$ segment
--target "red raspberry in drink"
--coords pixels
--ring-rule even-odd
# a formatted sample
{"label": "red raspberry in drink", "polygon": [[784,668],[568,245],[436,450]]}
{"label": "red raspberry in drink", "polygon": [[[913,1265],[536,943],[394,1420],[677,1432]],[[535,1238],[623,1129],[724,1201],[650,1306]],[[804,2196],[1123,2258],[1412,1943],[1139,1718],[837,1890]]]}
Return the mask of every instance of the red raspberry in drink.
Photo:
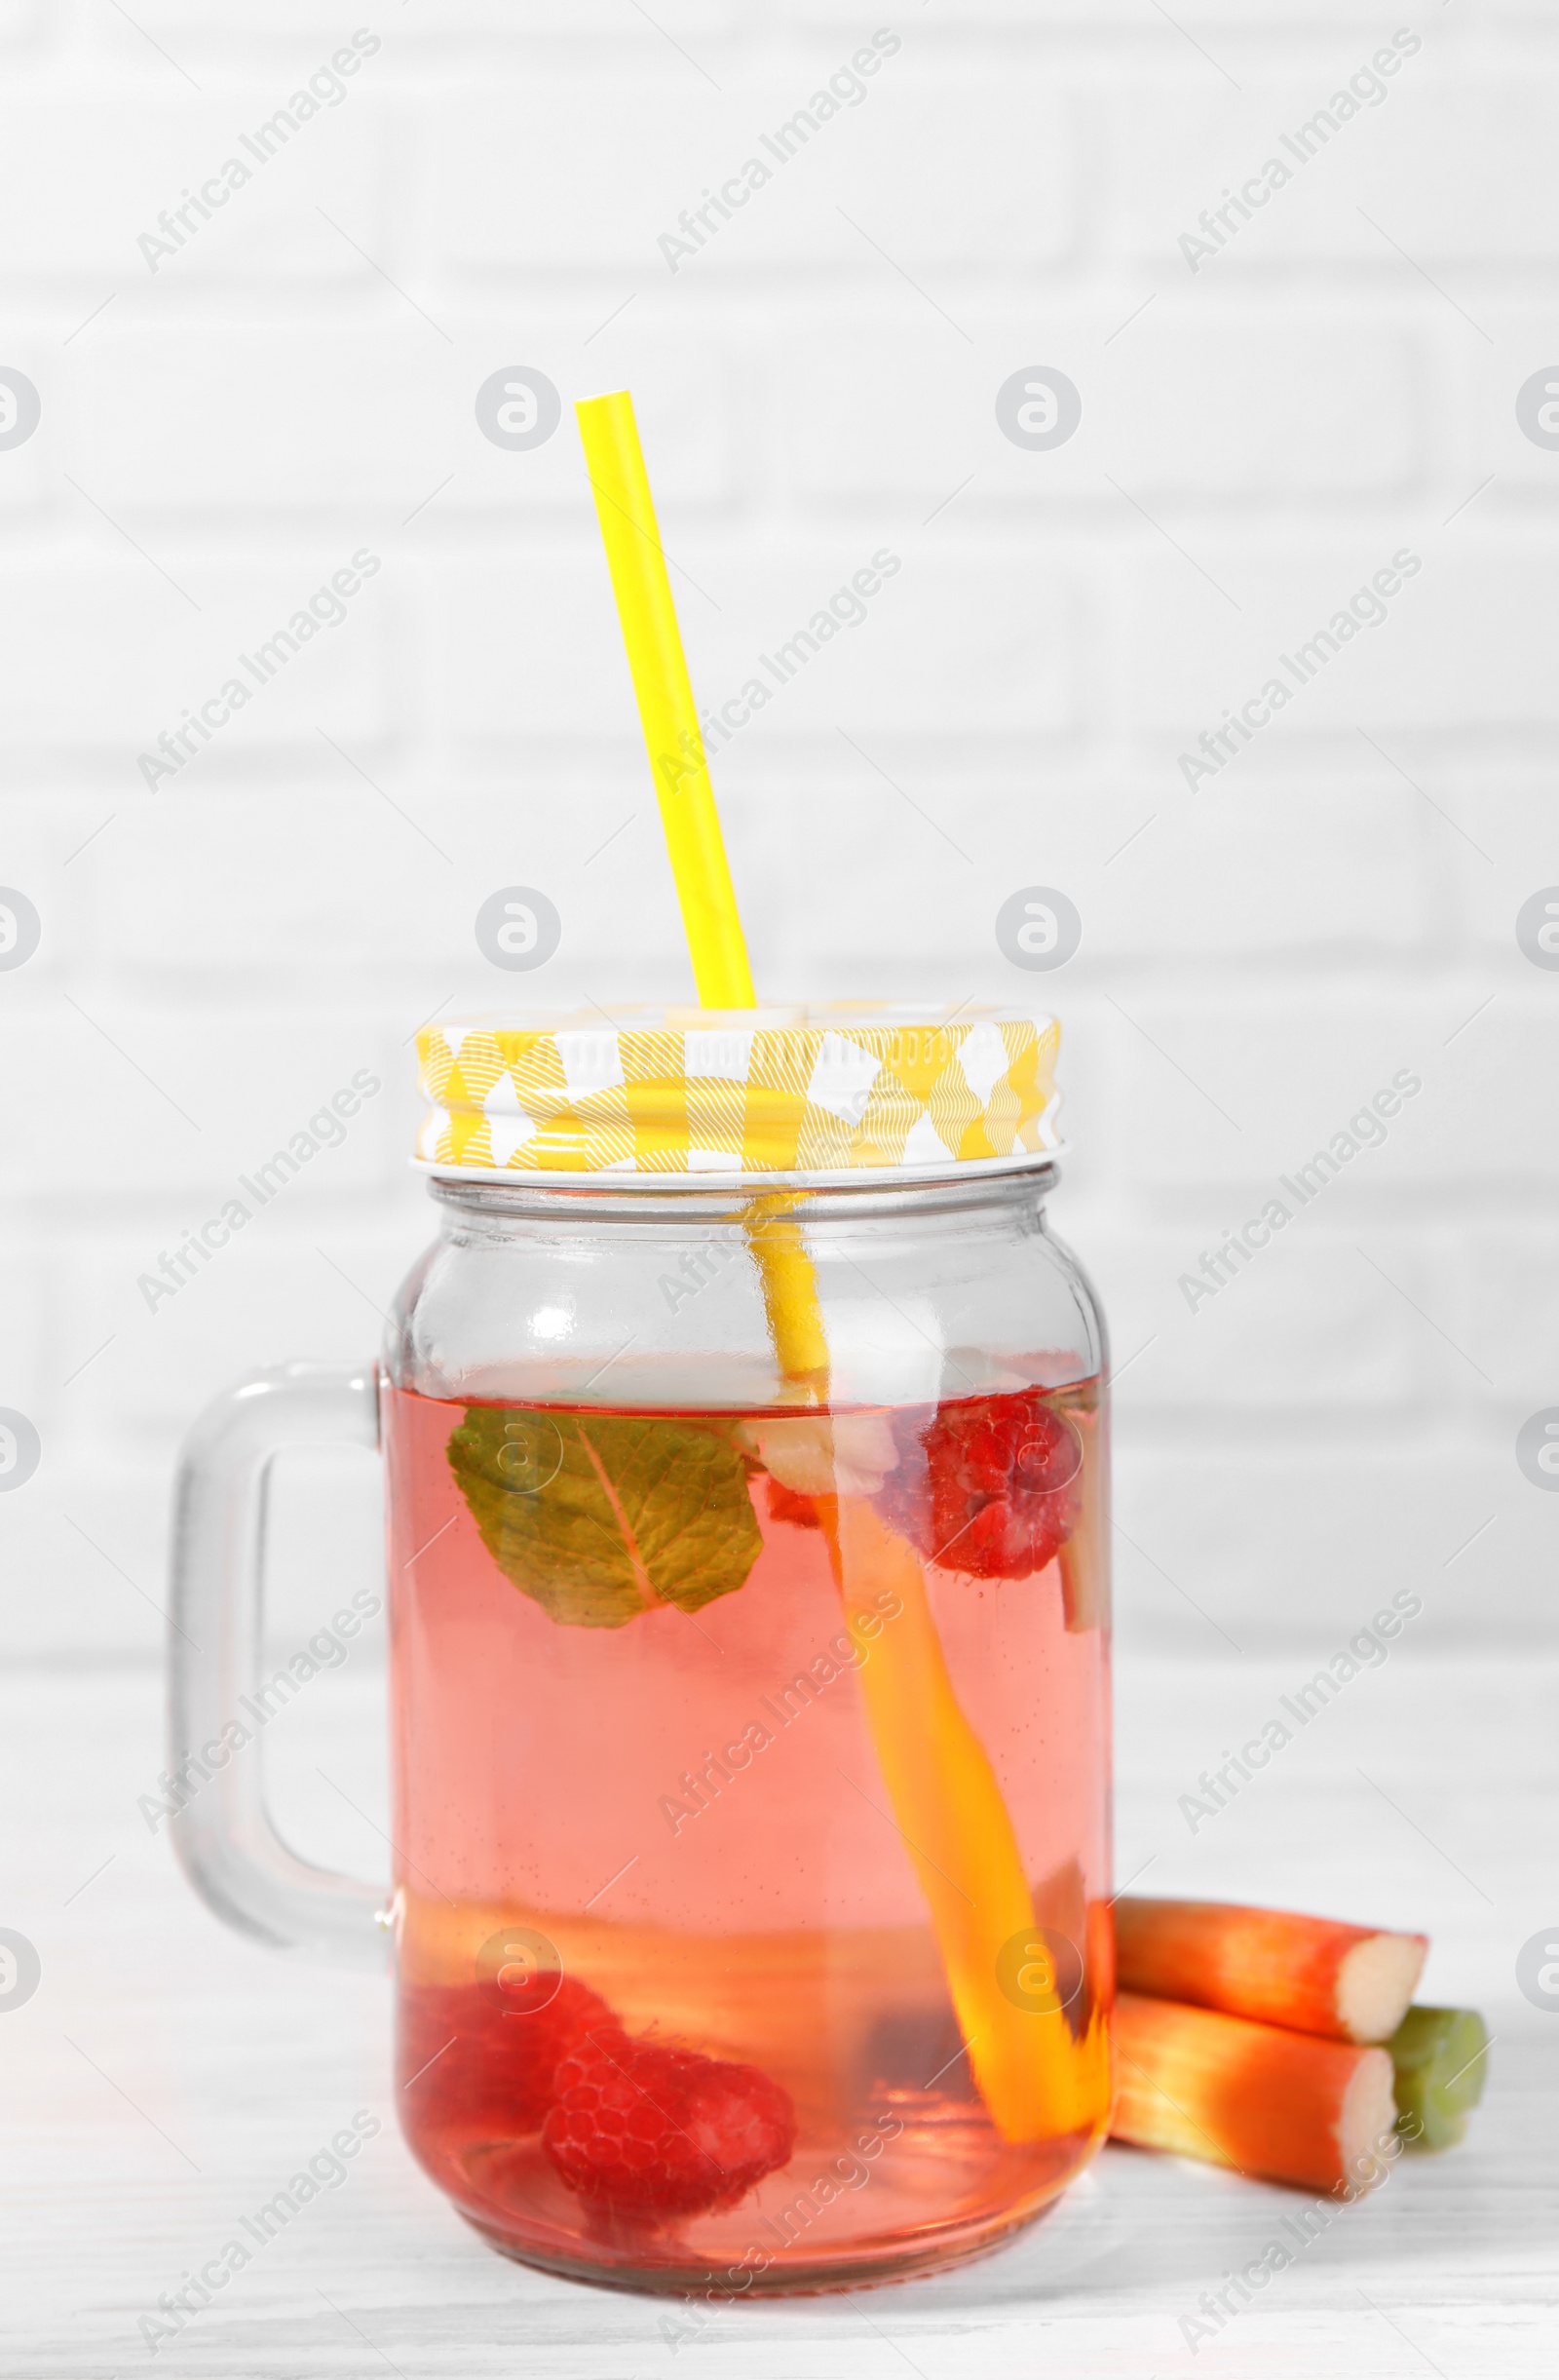
{"label": "red raspberry in drink", "polygon": [[734,2205],[765,2174],[788,2162],[795,2144],[796,2121],[789,2094],[756,2068],[596,2028],[563,2059],[556,2076],[557,2098],[543,2127],[543,2147],[565,2184],[589,2202],[643,2216],[688,2215]]}
{"label": "red raspberry in drink", "polygon": [[572,1977],[563,1977],[548,2004],[524,2015],[494,2006],[477,1990],[448,1987],[408,1988],[402,1995],[402,2024],[399,2061],[402,2088],[414,2103],[420,2091],[465,2130],[486,2139],[505,2139],[536,2132],[555,2097],[558,2067],[588,2031],[617,2029],[617,2019],[598,1994]]}
{"label": "red raspberry in drink", "polygon": [[1082,1446],[1073,1427],[1033,1391],[943,1402],[930,1415],[911,1412],[894,1417],[901,1458],[875,1499],[885,1517],[903,1532],[925,1557],[947,1568],[986,1579],[1019,1579],[1044,1569],[1071,1536],[1081,1515]]}
{"label": "red raspberry in drink", "polygon": [[816,1503],[812,1496],[790,1488],[771,1475],[768,1480],[769,1513],[772,1519],[788,1521],[805,1528],[817,1529],[821,1525]]}

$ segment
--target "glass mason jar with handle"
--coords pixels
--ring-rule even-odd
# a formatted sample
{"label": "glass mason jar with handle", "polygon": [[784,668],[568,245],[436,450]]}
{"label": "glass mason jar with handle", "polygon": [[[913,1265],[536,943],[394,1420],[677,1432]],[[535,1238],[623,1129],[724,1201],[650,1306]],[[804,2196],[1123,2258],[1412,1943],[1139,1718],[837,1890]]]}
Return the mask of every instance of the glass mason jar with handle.
{"label": "glass mason jar with handle", "polygon": [[934,1016],[858,1007],[773,1012],[634,1012],[430,1027],[420,1039],[428,1110],[419,1144],[440,1229],[401,1289],[379,1368],[286,1367],[246,1380],[196,1424],[180,1474],[171,1655],[173,1767],[209,1760],[252,1677],[264,1477],[279,1449],[329,1438],[382,1445],[388,1489],[395,1877],[380,1891],[310,1867],[274,1835],[250,1755],[231,1758],[173,1823],[189,1876],[219,1915],[283,1946],[395,1961],[401,2124],[423,2169],[497,2248],[557,2272],[628,2286],[749,2293],[903,2276],[989,2247],[1054,2200],[1103,2138],[1110,2108],[1108,1493],[1104,1327],[1086,1282],[1043,1216],[1055,1167],[1054,1022],[1006,1010]]}

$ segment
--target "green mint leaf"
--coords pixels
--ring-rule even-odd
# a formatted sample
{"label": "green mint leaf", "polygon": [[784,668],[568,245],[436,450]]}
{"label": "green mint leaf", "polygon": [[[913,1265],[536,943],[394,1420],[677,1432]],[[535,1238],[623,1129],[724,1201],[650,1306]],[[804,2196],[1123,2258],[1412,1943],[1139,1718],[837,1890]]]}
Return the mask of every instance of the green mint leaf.
{"label": "green mint leaf", "polygon": [[473,1405],[447,1443],[448,1464],[492,1556],[506,1576],[560,1624],[619,1628],[645,1609],[667,1603],[689,1613],[742,1586],[762,1547],[761,1535],[748,1494],[746,1469],[726,1436],[680,1420]]}

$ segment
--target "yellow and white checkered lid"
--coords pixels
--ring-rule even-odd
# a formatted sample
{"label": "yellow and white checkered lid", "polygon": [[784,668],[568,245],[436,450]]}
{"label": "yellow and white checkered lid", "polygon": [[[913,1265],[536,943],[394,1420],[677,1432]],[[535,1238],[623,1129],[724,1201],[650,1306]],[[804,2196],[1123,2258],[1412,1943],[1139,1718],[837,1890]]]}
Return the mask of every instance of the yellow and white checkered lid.
{"label": "yellow and white checkered lid", "polygon": [[492,1016],[428,1025],[418,1034],[419,1083],[429,1103],[418,1133],[417,1163],[431,1171],[453,1174],[764,1178],[882,1172],[904,1176],[1029,1164],[1060,1150],[1053,1072],[1060,1027],[1049,1016],[993,1007],[947,1012],[908,1005],[842,1003],[728,1011],[668,1007]]}

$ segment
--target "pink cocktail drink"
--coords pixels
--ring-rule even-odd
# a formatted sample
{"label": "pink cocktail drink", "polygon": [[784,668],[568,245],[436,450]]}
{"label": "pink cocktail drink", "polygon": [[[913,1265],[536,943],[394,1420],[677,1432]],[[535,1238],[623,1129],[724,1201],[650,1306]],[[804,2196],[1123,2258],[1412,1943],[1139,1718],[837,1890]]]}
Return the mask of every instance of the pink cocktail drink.
{"label": "pink cocktail drink", "polygon": [[[1057,2196],[1102,2136],[1109,2107],[1108,1650],[1099,1393],[1093,1381],[911,1407],[742,1411],[452,1402],[388,1388],[401,2107],[410,2143],[431,2175],[494,2244],[531,2262],[628,2284],[760,2290],[907,2271],[986,2246]],[[1020,2125],[987,2104],[978,2040],[966,2040],[926,1885],[935,1847],[912,1835],[883,1730],[929,1665],[938,1667],[1007,1806],[1034,1913],[996,1958],[994,1984],[1033,2030],[1042,2114]]]}

